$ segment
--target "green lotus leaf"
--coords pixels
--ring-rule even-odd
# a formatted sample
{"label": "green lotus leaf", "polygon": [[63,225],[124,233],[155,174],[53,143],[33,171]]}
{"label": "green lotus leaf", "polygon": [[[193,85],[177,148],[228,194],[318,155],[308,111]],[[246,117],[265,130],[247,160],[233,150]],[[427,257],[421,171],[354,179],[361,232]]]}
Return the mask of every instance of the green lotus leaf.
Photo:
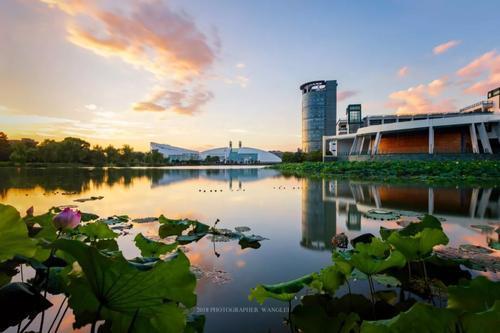
{"label": "green lotus leaf", "polygon": [[310,285],[315,289],[320,291],[324,291],[330,294],[334,295],[337,289],[345,283],[347,276],[339,269],[338,265],[334,265],[322,269],[319,273],[313,275],[314,280]]}
{"label": "green lotus leaf", "polygon": [[292,313],[292,322],[295,327],[298,328],[300,332],[315,333],[323,333],[327,332],[336,333],[347,333],[359,331],[359,323],[360,319],[359,315],[353,312],[347,314],[343,312],[336,314],[333,316],[328,314],[323,307],[317,305],[309,306],[301,304],[295,307]]}
{"label": "green lotus leaf", "polygon": [[167,236],[181,235],[183,231],[187,229],[191,226],[193,221],[183,219],[175,220],[166,218],[163,214],[159,218],[160,227],[159,230],[159,236],[162,238],[169,237]]}
{"label": "green lotus leaf", "polygon": [[53,305],[32,286],[26,283],[18,282],[13,283],[10,283],[0,288],[0,306],[2,310],[2,313],[0,317],[0,329],[2,332],[9,327],[17,324],[27,317],[34,318],[38,313],[47,309]]}
{"label": "green lotus leaf", "polygon": [[36,241],[32,239],[28,236],[28,230],[26,224],[21,219],[18,211],[14,207],[6,205],[0,204],[0,263],[13,258],[16,254],[22,256],[29,258],[33,257],[37,251]]}
{"label": "green lotus leaf", "polygon": [[399,251],[403,253],[408,261],[424,259],[431,254],[434,246],[442,244],[443,245],[447,244],[449,240],[445,233],[441,230],[437,229],[425,229],[416,234],[409,236],[405,236],[398,232],[392,233],[389,237],[387,241],[395,247]]}
{"label": "green lotus leaf", "polygon": [[[37,240],[39,244],[48,244],[54,241],[57,237],[57,230],[53,223],[53,219],[55,215],[49,211],[50,212],[41,215],[35,216],[27,216],[23,218],[23,219],[28,227],[28,231],[31,237]],[[45,261],[50,255],[50,248],[38,246],[35,254],[33,258],[41,262]]]}
{"label": "green lotus leaf", "polygon": [[440,221],[435,217],[431,215],[425,215],[421,222],[412,222],[407,226],[403,228],[399,229],[391,229],[383,227],[380,227],[380,235],[383,240],[387,240],[392,234],[396,232],[403,236],[412,236],[417,234],[425,229],[435,229],[442,230],[442,226]]}
{"label": "green lotus leaf", "polygon": [[79,226],[77,230],[80,234],[87,236],[90,241],[105,239],[112,239],[118,237],[119,235],[111,230],[109,226],[105,223],[99,222],[95,222],[93,223],[89,223],[83,226]]}
{"label": "green lotus leaf", "polygon": [[135,245],[140,249],[142,257],[157,257],[171,251],[175,250],[177,247],[177,243],[168,244],[151,240],[142,235],[142,233],[138,233],[134,239]]}
{"label": "green lotus leaf", "polygon": [[295,294],[302,290],[306,286],[310,284],[314,280],[313,273],[294,280],[289,281],[271,285],[257,285],[256,288],[251,289],[251,292],[248,298],[251,301],[255,299],[258,303],[263,304],[266,299],[270,298],[282,301],[290,301],[294,298]]}
{"label": "green lotus leaf", "polygon": [[461,319],[462,326],[465,332],[470,333],[490,333],[498,332],[500,325],[500,300],[497,300],[491,308],[485,311],[477,313],[468,313],[464,315]]}
{"label": "green lotus leaf", "polygon": [[89,213],[81,212],[81,220],[82,222],[86,222],[98,219],[99,217],[98,215],[91,213]]}
{"label": "green lotus leaf", "polygon": [[483,276],[479,276],[471,280],[455,286],[448,286],[448,308],[462,311],[473,312],[480,312],[488,310],[493,305],[495,301],[500,299],[500,282],[496,281],[491,281]]}
{"label": "green lotus leaf", "polygon": [[370,275],[376,274],[392,267],[403,267],[406,263],[404,255],[398,251],[394,251],[390,252],[390,246],[388,243],[384,242],[377,238],[373,238],[371,243],[358,243],[355,250],[357,251],[352,254],[350,261],[354,267],[365,274]]}
{"label": "green lotus leaf", "polygon": [[110,328],[112,332],[146,332],[150,331],[173,332],[179,332],[183,330],[185,325],[185,317],[183,311],[176,303],[182,303],[185,307],[190,308],[196,304],[196,297],[194,293],[196,282],[195,276],[189,270],[189,260],[180,250],[175,257],[168,261],[159,261],[150,269],[145,271],[135,268],[121,255],[107,257],[94,248],[73,240],[59,239],[54,243],[55,247],[67,253],[76,259],[83,272],[81,276],[71,276],[67,290],[69,297],[69,303],[75,315],[75,328],[79,328],[96,320],[104,320],[111,323]]}
{"label": "green lotus leaf", "polygon": [[204,329],[205,321],[205,317],[206,316],[202,315],[191,314],[188,318],[184,332],[185,333],[203,333]]}
{"label": "green lotus leaf", "polygon": [[353,267],[350,261],[351,259],[351,253],[346,251],[343,251],[345,252],[335,250],[332,254],[332,260],[335,264],[340,272],[342,272],[348,278],[353,270]]}
{"label": "green lotus leaf", "polygon": [[416,303],[407,312],[402,312],[398,315],[390,319],[374,321],[363,321],[360,332],[363,333],[398,333],[402,332],[409,333],[419,333],[423,332],[432,333],[450,333],[455,332],[455,326],[458,320],[457,316],[454,312],[447,309],[436,308],[424,303]]}

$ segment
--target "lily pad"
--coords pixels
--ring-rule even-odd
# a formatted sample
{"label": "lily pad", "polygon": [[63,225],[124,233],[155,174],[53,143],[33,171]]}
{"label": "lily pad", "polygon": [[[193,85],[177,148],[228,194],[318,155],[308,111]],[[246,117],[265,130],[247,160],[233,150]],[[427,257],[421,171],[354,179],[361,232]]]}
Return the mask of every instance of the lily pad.
{"label": "lily pad", "polygon": [[242,233],[243,232],[247,232],[251,230],[249,227],[245,226],[240,226],[233,228],[238,232]]}
{"label": "lily pad", "polygon": [[104,223],[100,222],[96,222],[92,223],[89,223],[83,226],[79,226],[77,230],[80,234],[87,236],[90,241],[105,239],[112,239],[118,237],[118,234],[112,231],[108,225]]}
{"label": "lily pad", "polygon": [[377,220],[396,220],[400,218],[400,214],[398,212],[394,211],[385,210],[379,209],[373,209],[364,214],[366,215],[365,216],[370,219]]}
{"label": "lily pad", "polygon": [[144,218],[136,218],[132,220],[132,222],[137,223],[150,223],[158,221],[158,218],[156,217],[146,217]]}
{"label": "lily pad", "polygon": [[76,202],[84,203],[82,202],[92,201],[101,200],[105,197],[101,196],[92,196],[88,198],[83,198],[73,200]]}
{"label": "lily pad", "polygon": [[479,225],[475,224],[477,225],[470,225],[471,228],[477,229],[483,232],[488,233],[493,232],[495,228],[493,226],[489,225]]}

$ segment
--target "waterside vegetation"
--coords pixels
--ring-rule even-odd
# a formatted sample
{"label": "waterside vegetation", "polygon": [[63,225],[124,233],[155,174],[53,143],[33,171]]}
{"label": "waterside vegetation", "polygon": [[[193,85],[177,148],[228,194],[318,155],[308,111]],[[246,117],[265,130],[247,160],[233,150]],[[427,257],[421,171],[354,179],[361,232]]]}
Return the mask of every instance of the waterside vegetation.
{"label": "waterside vegetation", "polygon": [[379,181],[395,183],[408,182],[441,183],[482,183],[492,185],[500,185],[500,160],[436,161],[399,160],[401,161],[357,161],[319,162],[285,163],[272,166],[285,174],[303,177],[335,177],[369,181]]}

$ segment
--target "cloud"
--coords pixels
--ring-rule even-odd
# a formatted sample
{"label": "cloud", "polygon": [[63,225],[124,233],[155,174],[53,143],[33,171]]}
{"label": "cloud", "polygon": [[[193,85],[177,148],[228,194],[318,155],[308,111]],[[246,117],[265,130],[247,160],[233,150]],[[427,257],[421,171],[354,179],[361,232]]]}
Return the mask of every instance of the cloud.
{"label": "cloud", "polygon": [[450,41],[440,44],[434,47],[433,50],[434,55],[439,55],[444,53],[450,49],[461,44],[461,41],[459,40],[450,40]]}
{"label": "cloud", "polygon": [[97,106],[94,104],[89,104],[85,105],[85,108],[89,110],[93,111],[97,109]]}
{"label": "cloud", "polygon": [[341,91],[337,93],[337,101],[342,101],[347,99],[353,96],[357,95],[358,92],[356,91],[344,90],[346,91]]}
{"label": "cloud", "polygon": [[[465,81],[462,82],[470,84],[463,91],[470,94],[485,95],[487,91],[491,90],[500,86],[500,54],[493,50],[478,57],[465,66],[458,70],[456,74]],[[473,80],[476,80],[480,80],[470,85]]]}
{"label": "cloud", "polygon": [[188,115],[192,115],[198,112],[203,105],[213,98],[212,92],[206,90],[202,87],[196,87],[189,90],[179,90],[175,91],[159,89],[146,100],[141,102],[135,103],[133,107],[134,111],[146,112],[156,112],[169,111],[180,114]]}
{"label": "cloud", "polygon": [[244,63],[237,63],[235,66],[236,68],[241,69],[245,68],[246,66],[246,64]]}
{"label": "cloud", "polygon": [[[150,72],[155,76],[157,83],[164,86],[166,94],[159,100],[163,103],[157,106],[147,105],[148,101],[139,102],[134,109],[142,111],[150,111],[173,110],[171,105],[177,105],[180,98],[170,90],[179,88],[182,95],[199,96],[198,81],[205,79],[205,74],[212,68],[217,56],[219,40],[211,42],[207,36],[199,30],[191,18],[184,13],[175,12],[165,3],[159,0],[139,1],[123,1],[122,11],[114,10],[104,7],[103,1],[87,0],[40,0],[43,2],[66,13],[68,17],[67,26],[68,40],[75,45],[89,50],[100,56],[111,58],[118,58],[136,68]],[[190,111],[181,113],[192,113],[204,103],[199,103],[199,97],[194,99],[183,97],[182,109]],[[168,100],[171,95],[175,100]],[[186,93],[187,89],[195,91]],[[193,101],[192,105],[184,104]],[[212,93],[204,93],[205,97]]]}
{"label": "cloud", "polygon": [[449,83],[446,77],[437,79],[427,84],[423,84],[404,90],[394,92],[389,95],[390,101],[385,105],[388,107],[396,110],[397,115],[414,114],[442,113],[454,111],[456,109],[452,100],[448,99],[443,99],[439,100],[435,97],[438,97]]}
{"label": "cloud", "polygon": [[409,72],[409,67],[407,66],[403,66],[405,67],[401,67],[398,71],[397,74],[399,77],[403,77],[407,76]]}

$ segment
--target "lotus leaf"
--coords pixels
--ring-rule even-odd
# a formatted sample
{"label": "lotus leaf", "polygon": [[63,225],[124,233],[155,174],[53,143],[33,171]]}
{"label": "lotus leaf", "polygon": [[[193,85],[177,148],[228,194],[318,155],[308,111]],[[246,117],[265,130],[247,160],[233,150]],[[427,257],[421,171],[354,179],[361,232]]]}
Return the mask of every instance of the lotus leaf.
{"label": "lotus leaf", "polygon": [[89,223],[83,226],[79,226],[77,230],[80,234],[87,236],[90,241],[93,241],[103,239],[112,239],[118,237],[117,233],[113,232],[107,224],[100,222],[96,222],[92,223]]}
{"label": "lotus leaf", "polygon": [[290,301],[294,298],[295,294],[314,281],[313,273],[299,278],[294,280],[293,280],[272,285],[259,285],[255,288],[251,289],[251,292],[248,298],[251,301],[255,299],[258,303],[263,304],[266,299],[271,298],[282,301]]}
{"label": "lotus leaf", "polygon": [[408,261],[419,260],[425,258],[431,254],[434,246],[439,245],[445,245],[450,241],[446,235],[442,230],[426,228],[414,235],[409,236],[405,236],[398,232],[392,233],[387,240],[391,244],[399,251],[404,254]]}
{"label": "lotus leaf", "polygon": [[183,331],[185,324],[185,317],[183,311],[176,303],[181,303],[188,308],[194,306],[196,302],[196,297],[193,292],[196,284],[196,279],[189,269],[189,261],[182,252],[178,252],[177,256],[169,261],[158,261],[150,270],[144,271],[136,269],[122,256],[106,257],[97,250],[78,241],[59,239],[54,244],[56,248],[66,252],[76,259],[83,272],[83,276],[71,276],[67,290],[69,297],[69,303],[74,312],[76,321],[74,327],[78,328],[98,320],[105,320],[110,327],[112,332],[145,332],[149,331],[176,332]]}
{"label": "lotus leaf", "polygon": [[142,257],[157,257],[171,251],[175,250],[177,247],[177,243],[167,244],[161,242],[157,242],[149,239],[142,235],[142,233],[138,233],[134,239],[135,245],[140,249]]}
{"label": "lotus leaf", "polygon": [[14,207],[6,205],[0,204],[0,263],[13,258],[16,255],[20,255],[29,258],[34,256],[37,251],[36,241],[28,237],[28,230],[26,224],[21,219],[18,211]]}
{"label": "lotus leaf", "polygon": [[458,319],[455,313],[447,309],[436,308],[424,303],[416,303],[407,311],[402,313],[390,319],[374,321],[364,321],[361,326],[360,333],[397,333],[401,332],[410,333],[422,333],[420,332],[436,333],[455,332],[455,326]]}

